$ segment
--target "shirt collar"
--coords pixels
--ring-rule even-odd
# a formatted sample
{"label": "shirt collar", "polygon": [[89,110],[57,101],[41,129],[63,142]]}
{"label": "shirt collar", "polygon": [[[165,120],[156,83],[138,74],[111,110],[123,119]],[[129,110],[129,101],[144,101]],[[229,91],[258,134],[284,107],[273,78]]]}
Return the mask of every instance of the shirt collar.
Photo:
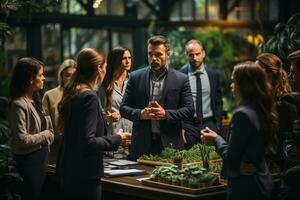
{"label": "shirt collar", "polygon": [[188,64],[188,73],[189,75],[193,75],[200,72],[202,74],[204,74],[206,72],[204,63],[202,63],[201,68],[201,69],[194,70],[190,64]]}
{"label": "shirt collar", "polygon": [[160,77],[156,77],[154,72],[153,72],[151,68],[150,67],[151,76],[157,81],[158,81],[164,78],[166,75],[168,71],[168,66],[167,64],[166,68],[163,73],[158,76]]}

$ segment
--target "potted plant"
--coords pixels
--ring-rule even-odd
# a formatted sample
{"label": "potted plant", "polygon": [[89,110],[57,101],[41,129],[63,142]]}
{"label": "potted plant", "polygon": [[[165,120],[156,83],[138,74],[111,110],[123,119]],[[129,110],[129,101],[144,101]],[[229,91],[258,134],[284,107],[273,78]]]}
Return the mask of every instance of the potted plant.
{"label": "potted plant", "polygon": [[292,16],[289,19],[286,24],[282,23],[277,23],[274,29],[274,32],[264,43],[260,44],[260,48],[262,52],[268,53],[272,53],[276,55],[281,59],[284,64],[286,71],[289,71],[289,62],[287,58],[290,53],[292,52],[300,49],[300,24],[299,17],[300,19],[300,14],[296,14]]}
{"label": "potted plant", "polygon": [[12,154],[8,145],[3,144],[1,145],[0,146],[0,186],[1,184],[0,191],[0,199],[15,200],[20,198],[18,195],[13,192],[13,189],[17,183],[21,182],[22,180],[18,173],[16,173],[14,166],[15,164],[12,157]]}

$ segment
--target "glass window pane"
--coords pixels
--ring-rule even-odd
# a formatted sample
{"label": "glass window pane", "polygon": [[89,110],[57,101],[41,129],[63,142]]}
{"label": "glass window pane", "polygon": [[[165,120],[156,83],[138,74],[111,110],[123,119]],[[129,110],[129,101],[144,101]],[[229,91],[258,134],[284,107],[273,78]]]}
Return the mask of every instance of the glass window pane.
{"label": "glass window pane", "polygon": [[196,18],[197,20],[201,20],[205,19],[205,2],[207,1],[203,0],[196,0]]}
{"label": "glass window pane", "polygon": [[66,1],[62,1],[61,4],[60,12],[64,14],[67,14],[68,12],[68,1],[71,1],[69,0],[64,0]]}
{"label": "glass window pane", "polygon": [[250,20],[251,18],[251,0],[244,0],[240,2],[239,10],[240,12],[240,19],[243,20]]}
{"label": "glass window pane", "polygon": [[[237,9],[237,7],[236,7],[229,13],[228,14],[227,19],[232,20],[236,20],[237,18],[237,13],[236,15]],[[229,9],[233,4],[236,0],[228,0],[228,8],[226,9]]]}
{"label": "glass window pane", "polygon": [[[153,13],[149,8],[149,7],[145,5],[142,1],[139,1],[138,8],[138,19],[156,19],[155,13],[154,15]],[[155,0],[148,0],[149,2],[150,3],[156,7],[156,9],[158,8],[157,1]]]}
{"label": "glass window pane", "polygon": [[26,30],[25,28],[17,27],[13,27],[11,30],[12,34],[11,36],[6,38],[5,43],[5,55],[6,63],[5,70],[7,71],[11,71],[17,62],[18,59],[26,55]]}
{"label": "glass window pane", "polygon": [[63,58],[62,60],[68,59],[69,58],[73,58],[73,59],[75,58],[71,56],[71,46],[70,42],[71,38],[71,33],[70,29],[65,29],[67,30],[62,30],[62,38],[63,52],[62,54]]}
{"label": "glass window pane", "polygon": [[186,0],[182,1],[182,20],[192,20],[193,18],[193,0]]}
{"label": "glass window pane", "polygon": [[219,19],[219,4],[218,0],[209,0],[208,10],[209,14],[209,20],[212,20]]}
{"label": "glass window pane", "polygon": [[180,21],[180,6],[179,2],[180,1],[176,2],[172,9],[172,10],[170,14],[170,21]]}
{"label": "glass window pane", "polygon": [[57,69],[60,64],[62,60],[60,50],[60,43],[61,39],[60,34],[60,25],[58,24],[47,24],[41,26],[42,36],[42,54],[43,58],[42,61],[43,61],[45,65],[44,72],[46,79],[45,83],[46,88],[44,89],[56,87],[57,82]]}
{"label": "glass window pane", "polygon": [[131,49],[132,51],[132,33],[130,31],[120,30],[114,30],[112,33],[112,47],[114,47],[118,45],[121,45]]}
{"label": "glass window pane", "polygon": [[97,29],[92,29],[76,28],[72,28],[71,31],[71,43],[70,47],[71,57],[75,57],[78,52],[84,48],[95,48],[103,52],[107,52],[108,50],[108,46],[109,42],[108,37],[107,30]]}
{"label": "glass window pane", "polygon": [[277,4],[279,4],[278,0],[272,0],[271,2],[270,0],[269,9],[269,14],[270,12],[269,19],[271,21],[277,21],[278,19],[279,12],[278,9],[279,5]]}
{"label": "glass window pane", "polygon": [[123,16],[124,14],[124,4],[123,0],[110,0],[110,7],[111,13],[109,14],[114,15],[118,15]]}
{"label": "glass window pane", "polygon": [[73,0],[69,0],[70,8],[70,14],[87,14],[86,10],[76,1]]}
{"label": "glass window pane", "polygon": [[98,15],[108,15],[108,6],[110,2],[106,0],[102,0],[104,1],[101,1],[101,3],[98,8],[95,9],[95,14]]}

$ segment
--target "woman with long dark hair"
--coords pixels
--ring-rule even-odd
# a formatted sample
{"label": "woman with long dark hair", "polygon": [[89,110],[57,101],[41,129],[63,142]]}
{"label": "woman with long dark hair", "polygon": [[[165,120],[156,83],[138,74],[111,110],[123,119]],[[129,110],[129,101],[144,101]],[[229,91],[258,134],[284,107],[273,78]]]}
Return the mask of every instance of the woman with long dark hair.
{"label": "woman with long dark hair", "polygon": [[[227,142],[213,131],[207,128],[201,131],[201,138],[204,143],[210,144],[214,144],[218,153],[220,154],[224,161],[224,170],[228,179],[228,199],[232,200],[245,199],[254,199],[258,200],[271,198],[272,184],[271,176],[266,165],[265,156],[267,151],[275,152],[277,144],[276,134],[277,124],[277,115],[272,93],[272,88],[268,81],[265,71],[254,62],[245,62],[235,66],[233,71],[231,88],[234,96],[238,103],[239,107],[234,113],[230,126]],[[243,162],[251,164],[255,169],[253,173],[246,175],[241,173],[241,167]]]}
{"label": "woman with long dark hair", "polygon": [[9,88],[10,108],[11,131],[12,131],[11,145],[17,169],[23,179],[22,186],[22,199],[29,200],[39,200],[41,192],[46,175],[48,156],[48,145],[53,142],[54,137],[50,118],[45,116],[43,110],[39,91],[43,88],[45,79],[43,72],[44,64],[38,60],[30,57],[26,57],[18,60],[13,72]]}
{"label": "woman with long dark hair", "polygon": [[126,47],[121,46],[117,46],[111,50],[108,55],[107,62],[107,73],[104,79],[103,83],[104,95],[102,93],[100,97],[104,106],[105,111],[107,120],[109,124],[109,130],[108,134],[116,133],[120,128],[127,131],[127,132],[131,132],[132,128],[132,122],[126,119],[121,117],[119,110],[123,97],[128,80],[128,76],[132,66],[132,58],[130,49]]}
{"label": "woman with long dark hair", "polygon": [[278,127],[278,133],[277,131],[279,142],[278,151],[275,157],[271,157],[269,161],[275,161],[278,166],[283,170],[286,169],[287,165],[288,164],[284,155],[283,145],[284,141],[287,137],[287,133],[293,132],[293,125],[296,118],[297,111],[295,105],[294,105],[286,100],[291,92],[292,90],[289,81],[288,76],[283,68],[283,64],[279,57],[273,54],[269,53],[264,53],[259,55],[256,59],[256,63],[265,70],[269,81],[271,83],[273,90],[273,97],[275,102],[279,120]]}
{"label": "woman with long dark hair", "polygon": [[63,96],[58,108],[59,112],[59,127],[63,134],[63,136],[59,152],[57,164],[57,169],[63,179],[63,193],[64,199],[84,199],[97,200],[101,199],[101,177],[103,174],[103,151],[115,150],[121,142],[121,140],[125,140],[128,134],[120,130],[115,134],[110,136],[106,136],[106,131],[104,118],[102,114],[102,109],[95,90],[98,84],[101,84],[106,73],[106,63],[105,56],[101,53],[94,49],[86,48],[79,52],[77,59],[77,69],[66,88],[64,89]]}

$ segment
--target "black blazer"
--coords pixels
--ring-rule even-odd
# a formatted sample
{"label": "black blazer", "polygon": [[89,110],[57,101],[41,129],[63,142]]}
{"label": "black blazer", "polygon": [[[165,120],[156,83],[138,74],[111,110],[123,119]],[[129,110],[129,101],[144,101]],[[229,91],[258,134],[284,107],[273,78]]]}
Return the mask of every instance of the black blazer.
{"label": "black blazer", "polygon": [[[183,149],[184,147],[181,132],[182,127],[181,122],[182,119],[191,119],[194,113],[193,102],[188,77],[182,73],[169,68],[167,72],[162,95],[159,104],[166,110],[166,119],[160,121],[161,136],[162,142],[164,147],[172,146],[178,149]],[[150,151],[151,133],[151,120],[140,120],[140,111],[147,106],[150,100],[150,66],[133,72],[130,75],[120,109],[121,116],[133,121],[131,152],[132,159],[138,159],[142,154],[146,154]]]}
{"label": "black blazer", "polygon": [[[220,81],[219,74],[217,71],[207,68],[205,68],[206,72],[207,72],[211,90],[211,108],[213,112],[217,127],[217,128],[219,132],[221,128],[222,116],[222,95]],[[180,71],[185,74],[188,74],[188,70],[189,64],[185,64],[179,71]]]}
{"label": "black blazer", "polygon": [[[228,198],[230,199],[248,199],[259,199],[258,196],[270,197],[272,189],[272,182],[270,173],[266,164],[265,157],[266,148],[264,135],[265,135],[264,131],[262,127],[262,123],[254,109],[250,106],[241,106],[234,112],[227,137],[227,143],[221,136],[217,136],[216,141],[216,151],[220,154],[224,161],[223,166],[223,172],[225,172],[229,182],[229,190],[228,194],[233,198]],[[256,172],[250,176],[244,176],[240,175],[240,166],[242,161],[247,161],[256,167]],[[244,197],[243,191],[252,191]],[[252,184],[256,185],[251,185],[252,180],[256,180]]]}
{"label": "black blazer", "polygon": [[101,110],[99,99],[94,91],[87,91],[82,93],[73,99],[70,104],[71,108],[68,124],[65,125],[64,132],[59,152],[57,163],[57,167],[58,173],[64,177],[84,179],[99,179],[103,174],[103,151],[113,150],[117,148],[121,141],[121,137],[119,135],[105,136],[106,134],[105,122]]}

